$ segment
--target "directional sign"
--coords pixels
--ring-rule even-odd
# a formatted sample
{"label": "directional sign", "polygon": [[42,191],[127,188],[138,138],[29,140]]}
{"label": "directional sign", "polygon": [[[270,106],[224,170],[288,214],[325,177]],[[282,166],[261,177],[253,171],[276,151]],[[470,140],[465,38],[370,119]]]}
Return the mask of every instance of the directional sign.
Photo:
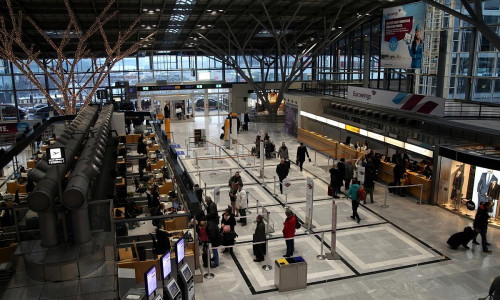
{"label": "directional sign", "polygon": [[49,148],[46,150],[47,160],[49,165],[65,164],[65,148],[63,147],[57,147],[53,148]]}
{"label": "directional sign", "polygon": [[283,194],[288,195],[291,191],[290,192],[291,186],[291,180],[289,178],[285,178],[282,182],[283,190]]}

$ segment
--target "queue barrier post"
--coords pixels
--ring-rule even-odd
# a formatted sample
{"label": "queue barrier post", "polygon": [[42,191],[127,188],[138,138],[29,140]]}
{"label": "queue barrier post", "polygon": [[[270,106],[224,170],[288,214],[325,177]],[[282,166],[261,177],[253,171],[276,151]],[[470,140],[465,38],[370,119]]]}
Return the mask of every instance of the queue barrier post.
{"label": "queue barrier post", "polygon": [[317,151],[315,148],[314,153],[314,162],[313,166],[317,166]]}
{"label": "queue barrier post", "polygon": [[276,191],[276,176],[273,176],[274,183],[273,186],[273,195],[276,196],[277,196]]}
{"label": "queue barrier post", "polygon": [[325,260],[326,258],[326,256],[324,254],[324,231],[322,231],[321,234],[321,246],[320,255],[317,255],[317,259],[320,260]]}
{"label": "queue barrier post", "polygon": [[[268,263],[268,259],[269,255],[266,255],[266,262],[262,267],[263,270],[268,271],[272,270],[272,265]],[[269,253],[268,248],[268,242],[267,237],[265,243],[266,250],[266,254],[268,254]]]}
{"label": "queue barrier post", "polygon": [[216,276],[214,274],[210,272],[211,270],[211,261],[210,256],[212,251],[211,246],[211,244],[209,243],[207,254],[207,259],[208,271],[204,276],[204,278],[208,279],[212,279]]}
{"label": "queue barrier post", "polygon": [[422,202],[423,188],[423,184],[420,184],[420,197],[419,202],[416,203],[420,205],[422,204]]}

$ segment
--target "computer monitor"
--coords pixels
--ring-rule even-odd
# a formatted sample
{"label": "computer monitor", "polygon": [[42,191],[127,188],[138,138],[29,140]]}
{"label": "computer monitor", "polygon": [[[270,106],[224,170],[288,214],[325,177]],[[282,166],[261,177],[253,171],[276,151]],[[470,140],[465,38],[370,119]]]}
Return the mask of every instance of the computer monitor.
{"label": "computer monitor", "polygon": [[181,273],[184,278],[187,283],[191,278],[193,276],[191,271],[187,263],[182,267],[181,272]]}
{"label": "computer monitor", "polygon": [[173,201],[173,207],[176,211],[179,207],[179,202],[175,201]]}
{"label": "computer monitor", "polygon": [[171,280],[167,285],[167,289],[173,300],[180,292],[180,289],[176,281],[175,280]]}
{"label": "computer monitor", "polygon": [[185,252],[184,245],[184,239],[182,238],[178,240],[176,244],[176,252],[177,264],[180,264],[183,260],[185,255],[184,250]]}
{"label": "computer monitor", "polygon": [[146,294],[147,297],[151,296],[151,294],[155,293],[155,292],[157,288],[156,267],[157,266],[151,266],[144,274],[144,278]]}
{"label": "computer monitor", "polygon": [[167,252],[161,256],[160,260],[161,264],[161,271],[162,279],[164,279],[168,277],[171,272],[171,254],[169,250],[168,252]]}

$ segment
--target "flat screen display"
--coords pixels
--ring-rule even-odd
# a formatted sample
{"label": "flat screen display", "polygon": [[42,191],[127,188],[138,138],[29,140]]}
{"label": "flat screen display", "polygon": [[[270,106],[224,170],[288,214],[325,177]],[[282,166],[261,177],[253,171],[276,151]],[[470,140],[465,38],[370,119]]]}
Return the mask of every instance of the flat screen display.
{"label": "flat screen display", "polygon": [[161,263],[162,279],[165,279],[171,272],[171,256],[170,251],[167,251],[161,258]]}
{"label": "flat screen display", "polygon": [[184,245],[184,240],[182,237],[181,240],[180,238],[176,244],[176,253],[177,263],[180,264],[183,260],[185,255],[184,250],[185,252]]}
{"label": "flat screen display", "polygon": [[145,274],[145,284],[146,294],[148,297],[156,291],[157,287],[156,270],[156,266],[152,266]]}
{"label": "flat screen display", "polygon": [[188,265],[186,263],[183,268],[182,267],[181,272],[186,282],[190,280],[192,276],[192,275],[191,271]]}
{"label": "flat screen display", "polygon": [[175,280],[171,280],[167,285],[167,289],[173,299],[174,298],[180,293],[180,289]]}

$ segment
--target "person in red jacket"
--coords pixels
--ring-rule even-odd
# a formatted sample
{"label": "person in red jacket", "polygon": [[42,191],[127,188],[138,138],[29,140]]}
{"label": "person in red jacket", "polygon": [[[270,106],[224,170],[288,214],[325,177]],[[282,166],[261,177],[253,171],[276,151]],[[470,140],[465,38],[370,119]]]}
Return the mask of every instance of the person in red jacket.
{"label": "person in red jacket", "polygon": [[291,211],[292,210],[287,209],[285,213],[286,215],[286,219],[284,223],[283,233],[285,240],[287,248],[286,253],[283,257],[290,257],[293,255],[294,249],[294,241],[295,231],[296,219],[294,215]]}

